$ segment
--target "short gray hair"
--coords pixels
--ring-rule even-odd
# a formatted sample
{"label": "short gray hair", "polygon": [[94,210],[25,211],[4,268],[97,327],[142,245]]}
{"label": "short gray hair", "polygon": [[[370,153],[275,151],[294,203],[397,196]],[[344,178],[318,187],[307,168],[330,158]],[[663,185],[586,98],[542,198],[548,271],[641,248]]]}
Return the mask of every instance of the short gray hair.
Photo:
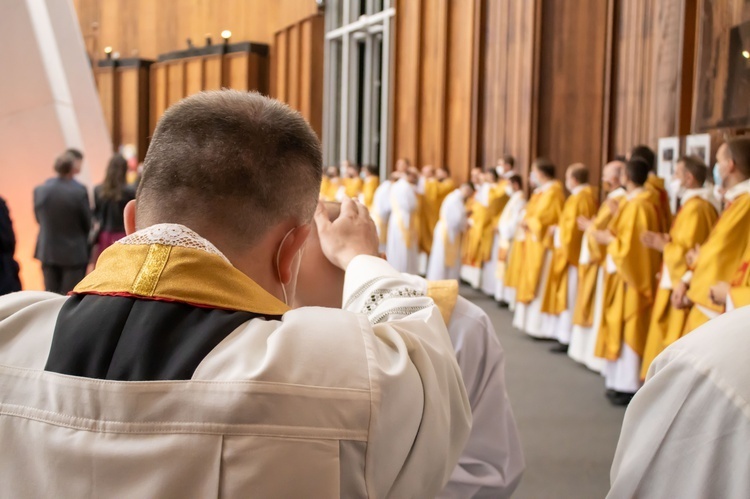
{"label": "short gray hair", "polygon": [[248,244],[258,240],[273,226],[287,219],[293,219],[300,224],[309,222],[315,211],[322,175],[322,158],[320,141],[303,117],[285,104],[253,92],[223,90],[198,93],[186,98],[169,108],[158,123],[145,159],[143,175],[138,192],[138,226],[159,223],[209,224],[221,230],[230,231]]}

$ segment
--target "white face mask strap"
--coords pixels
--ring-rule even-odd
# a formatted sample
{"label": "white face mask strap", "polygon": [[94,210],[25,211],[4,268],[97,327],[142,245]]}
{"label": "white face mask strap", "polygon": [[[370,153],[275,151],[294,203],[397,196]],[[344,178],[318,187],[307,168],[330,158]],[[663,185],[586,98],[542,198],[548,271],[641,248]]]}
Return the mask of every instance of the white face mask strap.
{"label": "white face mask strap", "polygon": [[289,305],[288,300],[287,293],[284,285],[281,278],[280,271],[280,256],[281,250],[284,244],[287,239],[295,229],[294,227],[287,232],[279,246],[276,257],[276,261],[277,275],[281,284],[284,301],[285,305]]}

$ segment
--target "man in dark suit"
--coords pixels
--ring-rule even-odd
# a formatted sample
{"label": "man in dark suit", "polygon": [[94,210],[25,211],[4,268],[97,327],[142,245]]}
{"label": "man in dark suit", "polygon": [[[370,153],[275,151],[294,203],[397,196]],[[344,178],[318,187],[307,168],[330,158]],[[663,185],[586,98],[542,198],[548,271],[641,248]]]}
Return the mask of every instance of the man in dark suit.
{"label": "man in dark suit", "polygon": [[14,258],[16,241],[8,208],[4,199],[0,198],[0,295],[2,295],[22,290],[19,276],[19,267]]}
{"label": "man in dark suit", "polygon": [[92,220],[88,194],[85,188],[73,179],[75,173],[76,157],[67,152],[56,159],[55,168],[58,176],[45,182],[34,190],[34,204],[36,218],[40,226],[35,257],[41,261],[46,290],[66,295],[85,276],[89,255],[88,237]]}

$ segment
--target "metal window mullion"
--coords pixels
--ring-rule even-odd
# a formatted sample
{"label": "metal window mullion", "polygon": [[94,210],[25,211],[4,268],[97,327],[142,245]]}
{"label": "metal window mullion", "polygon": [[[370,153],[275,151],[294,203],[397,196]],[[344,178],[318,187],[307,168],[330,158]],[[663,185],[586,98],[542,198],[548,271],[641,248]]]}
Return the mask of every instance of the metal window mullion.
{"label": "metal window mullion", "polygon": [[381,73],[381,105],[380,138],[380,176],[383,181],[387,178],[388,173],[389,153],[391,143],[390,130],[390,122],[391,112],[393,105],[390,94],[391,84],[391,58],[392,54],[391,47],[391,17],[388,17],[383,24],[383,42],[381,62],[382,66]]}
{"label": "metal window mullion", "polygon": [[372,164],[371,146],[373,105],[373,73],[372,69],[373,63],[373,55],[374,47],[372,35],[367,35],[365,42],[365,58],[364,62],[365,66],[364,79],[365,77],[364,88],[364,113],[362,121],[363,125],[362,135],[364,139],[363,142],[363,164]]}
{"label": "metal window mullion", "polygon": [[348,128],[349,107],[350,69],[350,37],[347,32],[343,37],[341,55],[341,92],[340,111],[339,116],[341,125],[339,132],[340,139],[339,148],[339,161],[346,159],[348,156],[348,141],[349,137]]}

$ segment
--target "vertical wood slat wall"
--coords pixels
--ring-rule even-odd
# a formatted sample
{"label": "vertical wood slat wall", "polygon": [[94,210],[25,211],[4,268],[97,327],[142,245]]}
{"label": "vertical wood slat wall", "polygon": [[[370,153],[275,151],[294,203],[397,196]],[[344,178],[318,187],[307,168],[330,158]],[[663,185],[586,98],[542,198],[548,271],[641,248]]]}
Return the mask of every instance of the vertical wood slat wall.
{"label": "vertical wood slat wall", "polygon": [[447,167],[456,180],[466,180],[470,168],[476,161],[476,131],[479,95],[478,82],[480,12],[481,4],[480,0],[397,0],[394,89],[394,108],[393,158],[407,158],[412,164]]}
{"label": "vertical wood slat wall", "polygon": [[111,134],[113,147],[116,151],[121,145],[128,144],[136,147],[138,159],[143,160],[148,145],[150,92],[149,91],[149,65],[151,61],[145,61],[133,59],[124,61],[122,65],[113,64],[96,68],[94,74],[105,119]]}
{"label": "vertical wood slat wall", "polygon": [[324,33],[325,28],[324,15],[315,15],[293,24],[275,33],[271,57],[271,96],[288,104],[299,111],[319,136],[322,136],[323,110]]}

